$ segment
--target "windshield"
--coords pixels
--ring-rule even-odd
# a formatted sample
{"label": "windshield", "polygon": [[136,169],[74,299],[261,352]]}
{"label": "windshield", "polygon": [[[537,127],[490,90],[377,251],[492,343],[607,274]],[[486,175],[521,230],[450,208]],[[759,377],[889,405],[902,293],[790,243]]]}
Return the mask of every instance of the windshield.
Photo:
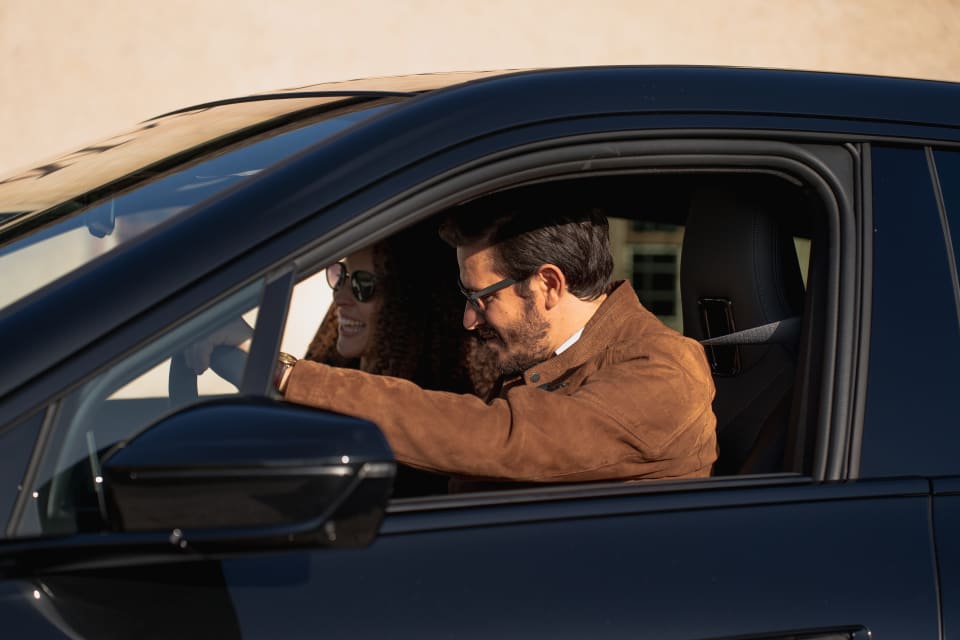
{"label": "windshield", "polygon": [[[314,118],[290,128],[260,133],[242,144],[219,149],[215,154],[164,173],[163,177],[151,180],[119,194],[105,196],[75,215],[69,215],[69,202],[64,217],[53,224],[36,230],[0,248],[0,269],[5,276],[0,287],[0,310],[5,307],[168,219],[175,214],[256,174],[273,164],[339,131],[388,107],[382,105],[339,114],[319,121]],[[22,212],[16,218],[30,217]],[[0,189],[0,207],[4,205]]]}

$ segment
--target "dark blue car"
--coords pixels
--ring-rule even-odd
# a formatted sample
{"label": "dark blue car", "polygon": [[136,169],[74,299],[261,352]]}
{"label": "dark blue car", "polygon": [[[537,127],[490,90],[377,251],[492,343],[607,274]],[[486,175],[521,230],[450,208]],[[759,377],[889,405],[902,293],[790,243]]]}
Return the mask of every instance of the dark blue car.
{"label": "dark blue car", "polygon": [[[189,107],[145,122],[128,132],[0,181],[0,517],[0,636],[12,638],[283,638],[338,637],[759,639],[952,638],[960,631],[960,431],[954,405],[960,359],[960,85],[904,79],[748,69],[638,67],[416,76],[307,87]],[[720,458],[708,480],[553,485],[452,495],[437,491],[395,498],[395,460],[376,424],[282,402],[271,386],[275,362],[294,326],[298,293],[337,258],[462,203],[516,189],[550,202],[576,193],[610,216],[617,277],[630,279],[644,304],[672,326],[703,342],[715,376]],[[182,351],[241,315],[255,329],[249,352],[223,351],[200,380],[182,365]]]}

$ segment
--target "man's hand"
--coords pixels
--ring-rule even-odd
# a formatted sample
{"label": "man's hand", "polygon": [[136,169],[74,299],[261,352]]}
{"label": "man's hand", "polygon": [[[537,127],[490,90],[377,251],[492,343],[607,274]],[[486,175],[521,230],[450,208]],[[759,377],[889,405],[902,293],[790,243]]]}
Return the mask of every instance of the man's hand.
{"label": "man's hand", "polygon": [[242,318],[237,320],[215,331],[205,338],[187,347],[183,353],[186,365],[198,376],[209,368],[211,353],[215,347],[225,345],[239,348],[244,351],[248,351],[249,343],[253,330]]}

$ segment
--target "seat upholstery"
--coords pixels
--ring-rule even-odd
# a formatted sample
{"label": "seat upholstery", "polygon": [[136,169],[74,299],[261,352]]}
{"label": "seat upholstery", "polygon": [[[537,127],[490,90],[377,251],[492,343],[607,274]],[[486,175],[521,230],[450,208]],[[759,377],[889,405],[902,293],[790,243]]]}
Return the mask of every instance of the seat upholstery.
{"label": "seat upholstery", "polygon": [[[681,295],[684,333],[698,341],[799,316],[803,313],[804,287],[792,236],[778,222],[775,203],[764,203],[761,198],[714,190],[694,196],[685,227],[681,259]],[[720,347],[705,347],[713,369],[717,393],[713,406],[717,417],[719,456],[713,471],[717,474],[776,472],[781,469],[796,365],[796,344],[766,343]]]}

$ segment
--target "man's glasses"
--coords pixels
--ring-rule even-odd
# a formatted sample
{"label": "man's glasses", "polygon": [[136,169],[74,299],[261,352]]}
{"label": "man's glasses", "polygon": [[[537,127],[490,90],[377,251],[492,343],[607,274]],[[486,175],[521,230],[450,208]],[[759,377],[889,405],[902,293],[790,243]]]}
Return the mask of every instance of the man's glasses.
{"label": "man's glasses", "polygon": [[355,299],[361,303],[370,301],[375,294],[377,278],[374,274],[367,271],[360,271],[348,272],[345,262],[338,262],[326,268],[326,277],[328,285],[335,291],[339,290],[349,278],[352,293]]}
{"label": "man's glasses", "polygon": [[461,293],[474,310],[480,312],[484,311],[485,305],[483,299],[488,296],[517,282],[514,278],[506,278],[480,290],[472,292],[465,288],[462,282],[458,279],[458,286]]}

